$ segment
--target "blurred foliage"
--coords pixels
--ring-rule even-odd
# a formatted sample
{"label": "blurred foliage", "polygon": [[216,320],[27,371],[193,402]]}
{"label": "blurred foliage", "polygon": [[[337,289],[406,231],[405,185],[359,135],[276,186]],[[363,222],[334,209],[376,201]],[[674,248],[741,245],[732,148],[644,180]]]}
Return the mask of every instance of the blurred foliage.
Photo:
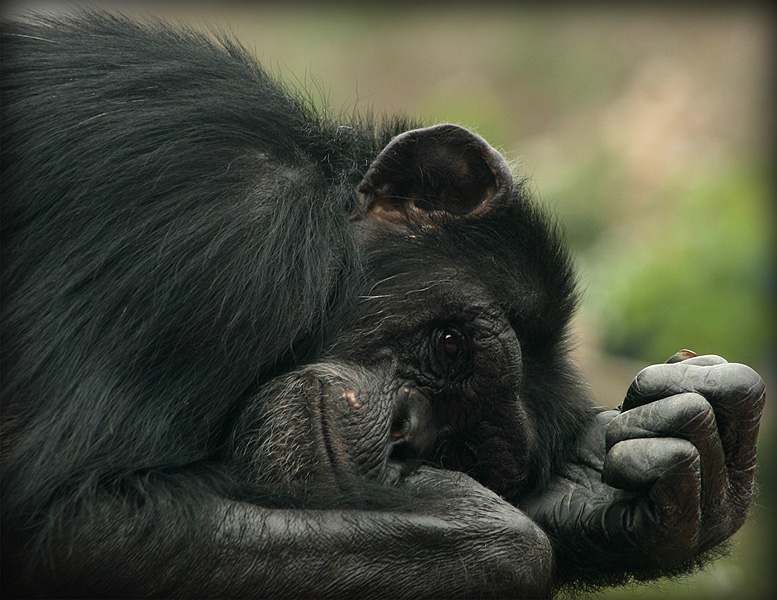
{"label": "blurred foliage", "polygon": [[[772,341],[775,328],[775,306],[769,295],[773,275],[770,246],[771,216],[767,210],[771,184],[764,169],[735,165],[730,169],[710,175],[690,188],[676,181],[664,193],[667,205],[675,208],[644,232],[620,231],[597,244],[585,255],[590,264],[590,283],[587,308],[595,313],[601,326],[601,340],[608,351],[652,362],[662,362],[673,350],[688,347],[699,353],[715,353],[754,365],[762,364]],[[582,222],[586,232],[591,229],[586,218]]]}

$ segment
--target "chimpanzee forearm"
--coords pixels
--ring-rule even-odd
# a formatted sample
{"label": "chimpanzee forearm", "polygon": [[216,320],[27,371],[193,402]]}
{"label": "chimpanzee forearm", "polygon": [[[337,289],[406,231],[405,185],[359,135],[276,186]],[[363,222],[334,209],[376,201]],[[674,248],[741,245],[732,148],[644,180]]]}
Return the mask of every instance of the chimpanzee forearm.
{"label": "chimpanzee forearm", "polygon": [[[173,503],[134,507],[114,501],[104,501],[88,512],[66,520],[51,539],[53,560],[22,560],[21,577],[7,590],[13,595],[57,597],[367,597],[541,597],[549,595],[552,564],[548,539],[526,516],[466,476],[424,468],[408,480],[409,487],[433,489],[439,499],[422,512],[270,509],[217,497],[178,499]],[[151,498],[169,497],[158,489]]]}

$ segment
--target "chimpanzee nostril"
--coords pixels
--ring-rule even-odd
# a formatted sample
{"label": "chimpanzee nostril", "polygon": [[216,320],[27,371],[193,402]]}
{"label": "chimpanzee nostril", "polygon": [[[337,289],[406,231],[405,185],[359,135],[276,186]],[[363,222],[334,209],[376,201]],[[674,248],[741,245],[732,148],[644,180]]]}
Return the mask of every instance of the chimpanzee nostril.
{"label": "chimpanzee nostril", "polygon": [[400,390],[394,419],[391,427],[389,439],[393,446],[392,457],[401,459],[415,457],[419,457],[433,446],[436,436],[433,425],[431,407],[430,403],[427,397],[414,387],[405,384]]}

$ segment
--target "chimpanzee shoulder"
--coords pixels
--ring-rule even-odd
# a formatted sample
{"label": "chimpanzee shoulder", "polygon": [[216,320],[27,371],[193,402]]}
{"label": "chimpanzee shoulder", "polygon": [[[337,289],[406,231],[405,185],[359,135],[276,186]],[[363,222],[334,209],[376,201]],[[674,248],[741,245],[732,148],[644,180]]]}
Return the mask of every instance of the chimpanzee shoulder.
{"label": "chimpanzee shoulder", "polygon": [[[232,41],[158,23],[142,24],[109,13],[97,12],[66,18],[40,17],[4,25],[2,33],[2,235],[4,444],[15,448],[6,461],[9,483],[4,505],[48,506],[62,489],[93,489],[80,483],[83,473],[95,473],[89,480],[116,479],[137,469],[173,468],[212,456],[235,403],[282,364],[298,360],[322,342],[321,324],[331,320],[359,278],[360,254],[346,228],[353,201],[352,189],[381,147],[408,124],[399,120],[377,125],[369,118],[343,123],[331,122],[264,72],[244,48]],[[90,442],[76,451],[74,439]]]}

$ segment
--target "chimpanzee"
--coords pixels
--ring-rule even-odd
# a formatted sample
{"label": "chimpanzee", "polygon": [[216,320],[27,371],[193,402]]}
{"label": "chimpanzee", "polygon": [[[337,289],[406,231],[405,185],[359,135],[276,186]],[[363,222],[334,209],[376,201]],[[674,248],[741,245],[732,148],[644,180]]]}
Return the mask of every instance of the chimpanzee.
{"label": "chimpanzee", "polygon": [[561,585],[608,583],[686,571],[703,562],[743,524],[752,495],[757,430],[765,393],[761,379],[749,367],[686,352],[640,373],[615,412],[595,408],[571,360],[569,323],[576,304],[575,279],[561,235],[493,147],[462,127],[359,118],[338,125],[272,80],[236,42],[154,22],[142,24],[111,14],[92,12],[70,17],[36,17],[2,26],[2,582],[4,595],[41,596],[356,597],[547,597]]}

